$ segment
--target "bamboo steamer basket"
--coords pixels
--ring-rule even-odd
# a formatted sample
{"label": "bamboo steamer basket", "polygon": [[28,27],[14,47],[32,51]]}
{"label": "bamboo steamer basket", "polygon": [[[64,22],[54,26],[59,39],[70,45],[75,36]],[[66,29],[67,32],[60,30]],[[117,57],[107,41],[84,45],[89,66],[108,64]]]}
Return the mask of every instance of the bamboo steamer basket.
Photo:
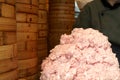
{"label": "bamboo steamer basket", "polygon": [[9,4],[14,5],[15,5],[15,0],[0,0],[0,2]]}
{"label": "bamboo steamer basket", "polygon": [[50,17],[51,18],[65,18],[70,19],[74,19],[73,14],[72,15],[70,14],[66,14],[62,13],[64,14],[60,13],[62,14],[51,12]]}
{"label": "bamboo steamer basket", "polygon": [[26,48],[27,50],[32,51],[36,51],[37,49],[37,40],[33,41],[27,41]]}
{"label": "bamboo steamer basket", "polygon": [[[43,59],[46,59],[44,58],[48,56],[48,50],[47,39],[45,38],[38,38],[38,64],[41,65]],[[40,71],[40,68],[39,69]]]}
{"label": "bamboo steamer basket", "polygon": [[[4,17],[15,18],[15,7],[12,5],[7,4],[3,3],[0,3],[0,10],[1,10],[0,14],[1,12],[0,16]],[[7,11],[7,12],[6,13],[6,11]],[[8,12],[9,12],[9,13],[8,14]]]}
{"label": "bamboo steamer basket", "polygon": [[39,9],[42,10],[46,10],[46,0],[39,0]]}
{"label": "bamboo steamer basket", "polygon": [[[71,10],[72,11],[65,10],[67,11],[60,11],[62,10],[57,11],[55,10],[50,13],[53,14],[53,13],[57,15],[58,14],[63,14],[65,15],[70,14],[68,15],[73,15],[75,13]],[[73,17],[74,16],[70,17],[73,18]]]}
{"label": "bamboo steamer basket", "polygon": [[18,67],[19,70],[31,68],[37,66],[37,58],[35,57],[36,58],[22,60],[19,60],[18,63],[19,69]]}
{"label": "bamboo steamer basket", "polygon": [[2,32],[0,33],[1,37],[1,41],[2,39],[1,44],[2,45],[14,44],[16,41],[16,32]]}
{"label": "bamboo steamer basket", "polygon": [[39,0],[39,4],[46,4],[46,0]]}
{"label": "bamboo steamer basket", "polygon": [[33,76],[38,73],[37,67],[38,65],[37,48],[38,31],[38,8],[39,8],[38,4],[38,0],[16,0],[16,9],[17,13],[16,13],[17,29],[17,43],[18,59],[18,69],[19,73],[18,74],[19,80],[23,79],[28,80],[38,80],[38,77]]}
{"label": "bamboo steamer basket", "polygon": [[[10,25],[0,24],[0,31],[14,31],[16,30],[16,26],[14,25]],[[0,33],[1,35],[1,32]]]}
{"label": "bamboo steamer basket", "polygon": [[[19,51],[18,54],[18,58],[19,60],[30,59],[36,57],[37,57],[37,51],[29,51],[25,50],[27,51]],[[23,56],[23,54],[24,54],[24,55]]]}
{"label": "bamboo steamer basket", "polygon": [[[37,67],[38,63],[37,58],[38,60],[37,53],[37,42],[36,44],[37,40],[35,39],[36,40],[31,40],[31,38],[28,40],[25,39],[25,41],[23,40],[20,42],[18,42],[18,60],[19,58],[18,63],[18,68],[19,74],[18,72],[19,79],[23,78],[27,80],[29,80],[27,78],[28,76],[32,76],[37,73],[38,73]],[[38,77],[34,79],[35,78],[30,77],[31,80],[37,80]]]}
{"label": "bamboo steamer basket", "polygon": [[43,30],[48,31],[48,24],[46,23],[42,23],[44,24],[39,24],[38,27],[38,31],[45,31]]}
{"label": "bamboo steamer basket", "polygon": [[39,31],[38,36],[41,37],[47,37],[47,31]]}
{"label": "bamboo steamer basket", "polygon": [[[26,49],[26,41],[20,41],[22,42],[17,42],[17,51],[19,52],[27,50]],[[18,55],[18,57],[19,57],[19,56]]]}
{"label": "bamboo steamer basket", "polygon": [[21,80],[39,80],[38,77],[39,79],[38,74],[37,72],[36,74],[29,76],[19,79],[19,80],[23,79]]}
{"label": "bamboo steamer basket", "polygon": [[38,24],[36,23],[37,24],[31,23],[17,23],[17,31],[20,32],[38,32]]}
{"label": "bamboo steamer basket", "polygon": [[47,10],[46,6],[47,8],[46,0],[39,0],[39,9],[38,13],[39,19],[38,23],[47,23]]}
{"label": "bamboo steamer basket", "polygon": [[67,4],[69,3],[60,3],[62,4],[58,3],[54,3],[56,4],[50,4],[50,10],[59,10],[57,11],[62,10],[73,11],[75,9],[71,7],[74,7],[73,3]]}
{"label": "bamboo steamer basket", "polygon": [[[1,15],[0,20],[0,80],[16,80],[18,79],[18,75],[17,66],[18,68],[17,62],[17,58],[16,60],[17,54],[16,39],[16,26],[15,11],[15,7],[13,2],[12,4],[12,0],[11,1],[9,0],[10,1],[7,0],[3,1],[5,0],[0,0],[1,4],[0,2],[0,17]],[[8,11],[8,13],[5,12]]]}
{"label": "bamboo steamer basket", "polygon": [[21,22],[22,24],[22,22],[27,23],[36,23],[38,20],[38,16],[33,14],[21,13],[16,13],[16,18],[17,22]]}
{"label": "bamboo steamer basket", "polygon": [[49,0],[46,0],[46,6],[48,12],[49,10]]}
{"label": "bamboo steamer basket", "polygon": [[[61,36],[63,34],[70,34],[71,29],[66,30],[62,30],[55,29],[48,31],[50,32],[49,35],[52,36],[53,34],[53,37],[58,36]],[[56,33],[56,34],[55,35],[55,33]],[[53,39],[54,39],[55,38],[53,38]]]}
{"label": "bamboo steamer basket", "polygon": [[[53,30],[61,30],[62,28],[63,32],[65,30],[71,30],[72,26],[70,25],[72,25],[74,21],[72,20],[68,21],[70,20],[66,21],[68,20],[65,21],[64,19],[64,22],[59,20],[60,21],[54,20],[56,19],[51,19],[49,26],[50,24],[50,31]],[[55,23],[55,21],[56,21],[56,22]],[[70,24],[70,22],[71,22],[71,23]],[[53,25],[54,24],[56,25]],[[57,27],[56,28],[56,26],[57,26]],[[64,29],[64,30],[63,31],[63,29]]]}
{"label": "bamboo steamer basket", "polygon": [[20,80],[26,80],[28,79],[20,78],[22,79],[17,79]]}
{"label": "bamboo steamer basket", "polygon": [[0,17],[0,45],[14,44],[16,41],[16,32],[15,34],[16,28],[15,23],[16,25],[15,19],[7,18],[4,17]]}
{"label": "bamboo steamer basket", "polygon": [[39,10],[46,10],[46,5],[44,4],[39,4]]}
{"label": "bamboo steamer basket", "polygon": [[[47,44],[49,44],[48,47],[49,45],[48,49],[51,50],[53,47],[54,49],[54,46],[59,44],[60,37],[63,33],[63,29],[61,32],[56,32],[56,33],[55,35],[55,31],[54,31],[50,33],[49,34],[49,40],[47,41],[51,42]],[[53,40],[54,40],[54,41],[53,42]]]}
{"label": "bamboo steamer basket", "polygon": [[40,71],[41,67],[40,69],[39,65],[41,65],[41,61],[46,57],[48,56],[48,46],[47,42],[48,38],[48,7],[47,0],[39,0],[39,5],[38,18],[39,16],[38,22],[39,26],[38,27],[38,49],[37,47],[38,51],[37,53],[38,53],[38,69],[39,73],[38,74],[40,78]]}
{"label": "bamboo steamer basket", "polygon": [[18,12],[22,12],[34,14],[38,14],[38,7],[36,6],[30,5],[32,4],[27,4],[17,3],[16,6],[16,11]]}
{"label": "bamboo steamer basket", "polygon": [[16,24],[16,20],[11,18],[1,17],[0,18],[0,25],[10,25],[15,26]]}
{"label": "bamboo steamer basket", "polygon": [[4,41],[3,37],[2,32],[0,32],[0,45],[3,45],[4,43],[4,42],[3,39]]}
{"label": "bamboo steamer basket", "polygon": [[33,41],[29,40],[31,41],[24,41],[16,43],[18,44],[18,51],[26,51],[24,50],[31,51],[36,51],[37,47],[37,40]]}
{"label": "bamboo steamer basket", "polygon": [[19,78],[21,78],[26,77],[35,73],[37,73],[37,67],[36,69],[37,63],[37,57],[34,58],[22,60],[19,60],[18,63],[19,68],[18,66],[19,73]]}
{"label": "bamboo steamer basket", "polygon": [[20,80],[26,80],[28,79],[20,78],[22,79],[17,79]]}
{"label": "bamboo steamer basket", "polygon": [[[49,14],[51,15],[49,15],[50,21],[49,19],[50,23],[53,22],[52,24],[54,24],[54,22],[57,22],[55,24],[60,24],[64,22],[65,21],[69,21],[67,23],[65,22],[67,25],[68,23],[71,24],[69,23],[73,24],[74,20],[74,0],[68,1],[70,0],[64,0],[66,1],[62,0],[51,0],[50,2],[50,6],[49,10],[50,10]],[[58,22],[62,21],[61,22],[61,23]]]}
{"label": "bamboo steamer basket", "polygon": [[[38,49],[37,47],[38,51],[38,55],[39,56],[40,56],[40,57],[39,58],[38,56],[38,61],[38,62],[42,59],[40,58],[41,57],[45,57],[46,56],[41,56],[41,55],[47,55],[48,53],[47,54],[48,47],[47,49],[48,45],[47,47],[47,41],[48,37],[47,39],[48,35],[48,19],[47,21],[48,17],[47,14],[48,16],[47,9],[47,1],[45,0],[39,0],[39,5],[38,18],[39,16],[38,23],[39,23],[38,30],[39,31],[38,34]],[[40,65],[41,63],[37,63]]]}
{"label": "bamboo steamer basket", "polygon": [[[68,34],[69,34],[71,30],[51,30],[51,32],[49,32],[49,37],[48,41],[50,42],[48,46],[50,47],[48,47],[50,51],[53,47],[54,49],[54,46],[59,44],[60,40],[60,36],[65,33]],[[53,40],[54,40],[54,41],[53,42]]]}
{"label": "bamboo steamer basket", "polygon": [[18,78],[18,74],[17,76],[18,72],[16,68],[15,70],[5,73],[0,74],[0,80],[17,80]]}
{"label": "bamboo steamer basket", "polygon": [[16,44],[12,44],[14,45],[6,45],[0,46],[0,77],[2,73],[7,73],[7,72],[17,68],[17,58],[16,60],[17,55],[16,48]]}
{"label": "bamboo steamer basket", "polygon": [[16,44],[12,44],[14,45],[6,45],[0,46],[0,60],[9,59],[15,58],[17,55],[16,48]]}
{"label": "bamboo steamer basket", "polygon": [[18,68],[17,59],[17,52],[16,37],[16,23],[15,8],[15,0],[0,0],[0,80],[16,80],[18,79],[18,75],[17,66]]}
{"label": "bamboo steamer basket", "polygon": [[17,64],[17,59],[13,58],[14,59],[10,59],[0,60],[0,76],[1,74],[2,73],[7,73],[9,71],[16,69],[18,67]]}
{"label": "bamboo steamer basket", "polygon": [[41,64],[41,61],[48,56],[47,52],[48,53],[47,49],[42,49],[44,50],[39,50],[38,53],[38,64]]}
{"label": "bamboo steamer basket", "polygon": [[36,66],[31,68],[19,70],[19,78],[28,77],[26,76],[31,76],[37,73],[38,70],[36,69],[39,67]]}
{"label": "bamboo steamer basket", "polygon": [[61,11],[57,10],[59,11],[53,11],[49,13],[50,15],[50,17],[55,18],[61,18],[74,19],[73,14],[74,16],[74,12],[72,11],[63,11],[65,12]]}
{"label": "bamboo steamer basket", "polygon": [[37,15],[29,14],[27,16],[27,22],[36,23],[38,22],[38,16]]}
{"label": "bamboo steamer basket", "polygon": [[42,50],[47,49],[47,38],[38,38],[38,50]]}
{"label": "bamboo steamer basket", "polygon": [[50,51],[53,47],[54,48],[55,45],[59,44],[60,36],[65,33],[67,33],[67,34],[71,32],[72,28],[72,24],[73,25],[75,20],[74,15],[74,0],[50,0],[49,3],[50,3],[49,6],[50,6],[49,9],[49,36],[48,34],[49,38],[48,41],[50,42],[49,45],[49,49]]}
{"label": "bamboo steamer basket", "polygon": [[[74,20],[74,15],[73,17],[74,13],[74,6],[71,2],[71,4],[61,3],[57,3],[53,4],[50,4],[50,13],[49,11],[50,16],[49,17],[51,22],[52,20],[50,19],[59,19],[57,20],[65,19],[69,21],[70,20],[74,21],[72,20]],[[53,22],[54,22],[54,21],[53,20]],[[55,20],[55,22],[56,22],[56,21]]]}
{"label": "bamboo steamer basket", "polygon": [[[60,23],[64,22],[74,22],[74,19],[70,18],[53,18],[49,20],[50,23],[57,23],[60,22],[58,23],[62,22]],[[55,22],[55,21],[56,21],[57,22]],[[73,23],[71,23],[71,24],[72,24]]]}
{"label": "bamboo steamer basket", "polygon": [[[70,19],[72,20],[68,19],[70,20],[66,19],[57,20],[55,19],[51,19],[51,21],[48,21],[51,23],[49,24],[50,28],[49,31],[51,32],[58,32],[56,31],[65,33],[71,31],[72,27],[71,25],[73,25],[74,20]],[[56,22],[55,23],[55,21],[56,21]],[[54,25],[53,26],[53,24],[54,24]],[[56,28],[56,26],[57,26],[57,27]],[[53,33],[53,34],[54,34],[55,33]]]}
{"label": "bamboo steamer basket", "polygon": [[38,6],[38,0],[16,0],[17,3],[30,4],[31,5]]}
{"label": "bamboo steamer basket", "polygon": [[42,63],[44,59],[45,61],[45,58],[41,58],[41,61],[38,62],[41,63],[39,66],[38,64],[38,68],[40,72],[37,74],[39,74],[39,78],[41,75],[40,71],[41,73],[42,69],[41,71],[41,65]]}
{"label": "bamboo steamer basket", "polygon": [[37,36],[36,33],[24,32],[17,32],[17,41],[26,41],[33,40],[37,40]]}
{"label": "bamboo steamer basket", "polygon": [[31,76],[29,76],[25,79],[30,80],[38,80],[38,74],[37,73]]}
{"label": "bamboo steamer basket", "polygon": [[47,23],[47,11],[41,10],[39,10],[38,13],[39,18],[38,23]]}

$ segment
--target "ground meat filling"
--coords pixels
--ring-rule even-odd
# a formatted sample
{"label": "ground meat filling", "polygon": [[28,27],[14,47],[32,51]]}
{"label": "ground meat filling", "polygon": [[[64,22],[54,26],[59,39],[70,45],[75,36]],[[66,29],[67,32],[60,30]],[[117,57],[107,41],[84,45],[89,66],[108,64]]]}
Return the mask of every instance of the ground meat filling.
{"label": "ground meat filling", "polygon": [[41,73],[40,80],[120,80],[120,73],[118,61],[113,52],[112,53],[111,45],[109,42],[107,37],[98,31],[90,28],[86,29],[80,28],[76,28],[74,29],[73,29],[70,35],[65,34],[61,35],[60,44],[55,46],[50,52],[50,54],[42,63],[42,69]]}

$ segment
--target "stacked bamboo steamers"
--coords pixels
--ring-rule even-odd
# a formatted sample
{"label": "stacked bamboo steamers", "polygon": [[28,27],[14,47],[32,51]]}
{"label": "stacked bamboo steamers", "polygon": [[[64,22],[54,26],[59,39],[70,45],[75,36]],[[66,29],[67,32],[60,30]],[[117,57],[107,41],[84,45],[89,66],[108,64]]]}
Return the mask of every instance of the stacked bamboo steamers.
{"label": "stacked bamboo steamers", "polygon": [[48,48],[46,47],[48,47],[47,43],[48,35],[48,26],[47,22],[48,24],[47,19],[47,12],[48,14],[47,9],[47,1],[45,0],[39,0],[39,7],[38,14],[39,18],[38,23],[39,24],[38,27],[38,34],[39,32],[38,37],[38,58],[39,72],[40,72],[42,60],[46,58],[45,57],[49,56],[48,55]]}
{"label": "stacked bamboo steamers", "polygon": [[15,15],[16,17],[15,12],[15,1],[13,0],[0,0],[0,80],[17,80],[18,76],[17,75],[17,54],[16,50],[17,52],[16,43],[16,22]]}
{"label": "stacked bamboo steamers", "polygon": [[74,24],[74,0],[49,0],[49,50],[53,48],[54,48],[55,45],[59,44],[60,36],[65,33],[70,33],[72,29],[72,25]]}
{"label": "stacked bamboo steamers", "polygon": [[38,32],[38,0],[16,0],[16,12],[17,10],[16,14],[17,28],[17,45],[18,49],[17,47],[18,55],[18,75],[19,79],[33,80],[37,80],[38,78],[38,65],[37,48]]}
{"label": "stacked bamboo steamers", "polygon": [[39,80],[42,60],[46,58],[48,56],[49,52],[53,47],[59,43],[59,39],[62,34],[71,32],[73,23],[74,23],[74,0],[26,0],[0,0],[0,80]]}

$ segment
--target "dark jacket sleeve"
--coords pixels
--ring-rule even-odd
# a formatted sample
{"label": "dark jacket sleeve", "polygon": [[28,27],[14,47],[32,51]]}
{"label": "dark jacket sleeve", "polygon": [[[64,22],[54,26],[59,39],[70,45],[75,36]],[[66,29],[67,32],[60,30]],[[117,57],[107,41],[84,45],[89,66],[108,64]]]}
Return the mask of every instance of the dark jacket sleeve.
{"label": "dark jacket sleeve", "polygon": [[90,18],[91,18],[90,14],[90,10],[89,5],[86,5],[83,9],[83,11],[82,9],[77,19],[76,20],[74,26],[73,24],[73,28],[78,28],[83,27],[81,28],[86,28],[90,27]]}

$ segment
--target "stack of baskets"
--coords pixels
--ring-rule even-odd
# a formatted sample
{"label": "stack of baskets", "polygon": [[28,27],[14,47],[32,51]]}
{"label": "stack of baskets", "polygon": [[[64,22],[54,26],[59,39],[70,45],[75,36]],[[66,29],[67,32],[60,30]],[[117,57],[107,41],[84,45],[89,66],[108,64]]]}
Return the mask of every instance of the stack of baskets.
{"label": "stack of baskets", "polygon": [[37,48],[38,32],[38,0],[16,0],[16,9],[17,13],[16,11],[17,28],[17,43],[18,59],[18,68],[19,74],[18,72],[19,79],[34,80],[38,80],[38,65]]}
{"label": "stack of baskets", "polygon": [[17,52],[16,43],[16,26],[15,11],[15,1],[13,0],[0,0],[0,80],[16,80],[18,79],[17,60],[17,54],[16,50]]}
{"label": "stack of baskets", "polygon": [[38,29],[39,34],[38,35],[38,60],[39,70],[40,72],[41,64],[42,60],[48,55],[48,50],[47,46],[48,48],[47,43],[48,36],[47,33],[48,35],[48,30],[47,17],[47,10],[46,5],[47,7],[46,0],[39,0],[39,7],[38,14],[39,18],[38,23],[39,24]]}
{"label": "stack of baskets", "polygon": [[50,0],[49,3],[50,3],[49,6],[49,50],[53,48],[54,48],[55,45],[59,44],[60,36],[65,33],[70,33],[72,29],[73,23],[74,25],[74,19],[75,21],[74,16],[74,0]]}

